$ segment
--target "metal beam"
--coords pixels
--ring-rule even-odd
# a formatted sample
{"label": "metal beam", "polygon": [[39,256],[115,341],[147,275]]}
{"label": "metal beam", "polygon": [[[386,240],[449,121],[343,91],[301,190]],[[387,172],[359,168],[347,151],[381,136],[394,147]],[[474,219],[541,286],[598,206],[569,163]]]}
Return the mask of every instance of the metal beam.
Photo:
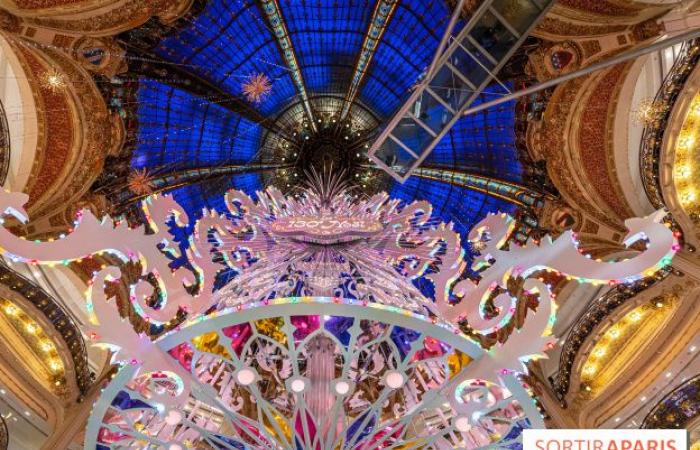
{"label": "metal beam", "polygon": [[667,38],[653,43],[646,47],[642,47],[618,54],[618,55],[544,82],[533,85],[530,87],[490,101],[482,103],[476,106],[466,109],[462,115],[469,115],[509,101],[515,100],[521,97],[542,91],[560,84],[605,68],[643,56],[686,41],[700,37],[700,28],[698,28],[676,36],[672,38]]}
{"label": "metal beam", "polygon": [[517,3],[517,10],[507,9],[503,3],[492,0],[483,0],[462,29],[439,58],[432,72],[414,91],[409,99],[386,125],[368,152],[371,159],[399,182],[404,182],[425,159],[437,144],[450,130],[468,108],[477,100],[487,87],[499,82],[496,75],[517,50],[552,5],[554,0],[523,0]]}
{"label": "metal beam", "polygon": [[[648,54],[656,52],[668,47],[700,37],[700,29],[695,29],[676,36],[660,40],[649,45],[624,52],[605,60],[598,62],[577,70],[518,91],[500,97],[463,110],[460,114],[464,117],[513,100],[554,87],[560,84],[624,62],[629,61]],[[405,177],[397,176],[395,171],[382,162],[378,162],[373,153],[372,160],[398,180],[402,182],[410,176],[410,170]],[[422,161],[421,158],[413,167],[417,167]]]}
{"label": "metal beam", "polygon": [[157,175],[150,178],[150,181],[153,188],[151,194],[139,195],[134,195],[124,185],[122,191],[112,195],[114,196],[114,203],[120,205],[130,204],[150,195],[183,186],[198,183],[216,178],[244,173],[272,171],[285,168],[291,167],[291,164],[237,164],[233,165],[224,165],[181,170]]}
{"label": "metal beam", "polygon": [[348,113],[353,102],[358,94],[366,73],[380,41],[398,3],[398,0],[377,0],[372,16],[359,53],[352,78],[350,87],[344,101],[343,107],[341,111],[341,120],[344,120]]}
{"label": "metal beam", "polygon": [[276,39],[277,44],[283,58],[286,63],[296,87],[304,105],[304,109],[309,119],[312,129],[316,132],[315,117],[309,99],[299,64],[282,14],[277,0],[257,0],[257,4],[266,18],[270,27],[271,31]]}
{"label": "metal beam", "polygon": [[455,25],[463,11],[466,0],[458,0],[453,11],[450,21],[444,33],[440,43],[431,63],[426,73],[426,77],[432,77],[435,68],[438,63],[443,52],[448,43]]}
{"label": "metal beam", "polygon": [[487,177],[481,175],[447,169],[441,168],[420,167],[414,171],[414,176],[419,178],[438,181],[451,184],[459,187],[479,192],[501,199],[518,206],[535,210],[541,208],[544,204],[546,195],[524,186],[513,182]]}

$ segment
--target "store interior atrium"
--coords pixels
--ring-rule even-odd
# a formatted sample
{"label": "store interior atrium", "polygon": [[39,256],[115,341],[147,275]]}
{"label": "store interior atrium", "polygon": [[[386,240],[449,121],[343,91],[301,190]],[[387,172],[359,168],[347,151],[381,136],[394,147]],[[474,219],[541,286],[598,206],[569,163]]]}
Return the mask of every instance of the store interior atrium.
{"label": "store interior atrium", "polygon": [[0,319],[0,450],[376,450],[523,449],[523,434],[530,429],[687,429],[689,448],[700,448],[700,0],[0,0]]}

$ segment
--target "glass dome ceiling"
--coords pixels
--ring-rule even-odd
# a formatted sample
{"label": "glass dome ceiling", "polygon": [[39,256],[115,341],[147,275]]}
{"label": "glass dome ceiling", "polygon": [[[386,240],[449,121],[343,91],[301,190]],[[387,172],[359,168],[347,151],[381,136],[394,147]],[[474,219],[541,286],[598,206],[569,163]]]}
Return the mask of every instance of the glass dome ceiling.
{"label": "glass dome ceiling", "polygon": [[[203,95],[189,84],[173,82],[168,77],[140,76],[137,97],[138,133],[131,166],[165,178],[162,185],[195,215],[204,207],[214,206],[225,190],[234,187],[252,194],[269,183],[292,188],[303,176],[303,171],[319,163],[302,150],[305,139],[326,146],[313,152],[351,152],[361,156],[342,167],[359,180],[367,193],[382,189],[408,202],[421,199],[429,200],[443,220],[454,222],[457,230],[464,233],[490,211],[514,212],[518,205],[498,197],[450,182],[449,176],[440,180],[417,175],[400,185],[371,164],[362,153],[379,127],[400,107],[433,58],[452,14],[449,0],[372,1],[368,0],[212,0],[182,23],[163,34],[148,53],[164,65],[189,74],[195,82],[215,88],[210,95]],[[523,182],[523,170],[515,140],[515,103],[507,103],[461,119],[426,160],[423,167],[449,170],[518,184]],[[251,76],[260,74],[270,78],[271,90],[259,103],[246,101],[241,88]],[[190,177],[186,183],[168,184],[168,174],[194,170],[220,173],[214,177]],[[346,101],[352,101],[346,118],[341,111]],[[352,97],[353,80],[359,81]]]}

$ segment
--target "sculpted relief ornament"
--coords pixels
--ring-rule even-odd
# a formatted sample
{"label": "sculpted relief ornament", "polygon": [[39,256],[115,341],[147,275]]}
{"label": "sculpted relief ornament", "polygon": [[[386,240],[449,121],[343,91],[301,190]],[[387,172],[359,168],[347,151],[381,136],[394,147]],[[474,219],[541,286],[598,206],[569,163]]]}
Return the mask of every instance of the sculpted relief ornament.
{"label": "sculpted relief ornament", "polygon": [[[287,197],[270,187],[255,200],[239,190],[225,194],[226,211],[206,211],[195,221],[170,196],[151,196],[141,203],[148,224],[134,229],[108,218],[99,220],[86,210],[79,214],[74,231],[52,242],[28,242],[0,226],[0,248],[6,259],[33,264],[65,264],[93,255],[111,255],[110,260],[140,265],[142,277],[128,288],[135,312],[153,324],[168,322],[185,310],[188,319],[173,330],[156,337],[137,334],[105,293],[105,284],[121,278],[119,265],[107,266],[95,272],[86,296],[93,324],[83,332],[111,349],[120,370],[95,403],[86,434],[85,448],[335,449],[508,447],[520,441],[522,428],[545,426],[526,385],[518,377],[527,359],[543,357],[543,350],[556,341],[551,331],[556,309],[550,287],[535,277],[543,271],[554,271],[583,283],[628,284],[669,264],[679,245],[672,232],[661,221],[664,211],[628,221],[628,245],[643,239],[647,250],[628,260],[609,263],[591,259],[579,251],[576,236],[568,231],[555,240],[507,249],[505,244],[514,222],[508,215],[488,215],[466,237],[477,255],[468,262],[462,236],[434,216],[427,201],[403,205],[384,193],[360,200],[343,190],[308,189],[298,198]],[[498,331],[514,317],[518,295],[538,296],[538,308],[505,343],[487,351],[461,330],[483,335]],[[24,194],[0,193],[3,214],[26,222]],[[511,280],[522,280],[523,293],[510,292]]]}

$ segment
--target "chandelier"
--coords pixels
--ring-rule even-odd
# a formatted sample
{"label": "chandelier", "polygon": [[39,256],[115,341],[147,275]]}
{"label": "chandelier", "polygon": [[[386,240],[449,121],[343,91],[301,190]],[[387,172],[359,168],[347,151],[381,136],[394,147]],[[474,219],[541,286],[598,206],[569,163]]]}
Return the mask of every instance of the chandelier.
{"label": "chandelier", "polygon": [[[310,186],[299,195],[286,197],[272,187],[257,194],[257,202],[238,190],[225,194],[226,211],[205,210],[196,222],[170,196],[150,196],[141,203],[148,225],[135,228],[81,211],[73,232],[49,243],[24,240],[0,226],[1,253],[13,261],[48,265],[65,264],[93,255],[108,255],[114,263],[95,272],[86,295],[93,324],[83,331],[111,348],[119,370],[95,403],[86,432],[85,449],[143,448],[148,449],[303,449],[307,450],[520,447],[522,429],[545,426],[527,385],[520,378],[528,359],[543,357],[543,350],[557,341],[551,334],[556,308],[551,288],[538,277],[548,270],[583,283],[608,284],[631,283],[669,264],[679,242],[662,222],[664,211],[628,221],[628,245],[643,239],[647,249],[631,259],[611,263],[593,260],[580,251],[574,233],[521,247],[505,247],[515,221],[505,214],[488,215],[466,237],[478,251],[468,268],[461,236],[435,216],[427,201],[403,205],[384,193],[358,200],[339,182]],[[154,324],[167,323],[186,310],[187,320],[157,338],[137,334],[104,290],[106,283],[120,280],[120,264],[139,264],[142,276],[128,288],[135,313]],[[485,350],[475,337],[496,332],[512,322],[519,298],[536,297],[538,306],[504,343]],[[1,192],[0,201],[4,214],[26,222],[24,194]],[[187,242],[173,238],[173,229],[186,230]]]}

